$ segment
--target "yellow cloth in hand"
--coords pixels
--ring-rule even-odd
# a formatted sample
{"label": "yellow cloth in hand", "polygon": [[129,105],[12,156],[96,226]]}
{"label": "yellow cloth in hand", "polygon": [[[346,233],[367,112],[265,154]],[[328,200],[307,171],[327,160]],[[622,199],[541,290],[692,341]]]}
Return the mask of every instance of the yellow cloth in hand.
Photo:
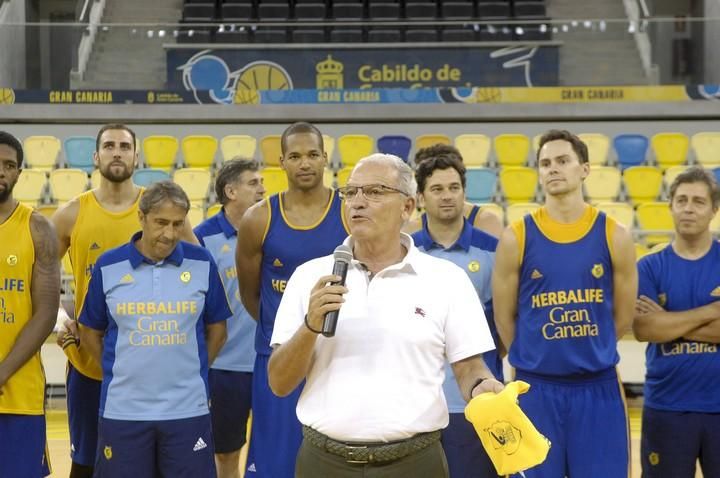
{"label": "yellow cloth in hand", "polygon": [[465,408],[465,416],[473,425],[484,447],[499,475],[513,474],[533,467],[543,462],[547,456],[551,445],[549,440],[540,433],[519,407],[517,397],[529,390],[530,385],[522,380],[509,383],[499,394],[483,393],[473,398]]}

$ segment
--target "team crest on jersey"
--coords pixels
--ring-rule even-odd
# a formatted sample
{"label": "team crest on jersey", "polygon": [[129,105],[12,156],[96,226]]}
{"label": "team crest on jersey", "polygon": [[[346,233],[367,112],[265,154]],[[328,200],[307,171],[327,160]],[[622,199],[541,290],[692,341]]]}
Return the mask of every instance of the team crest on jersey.
{"label": "team crest on jersey", "polygon": [[224,244],[222,247],[220,252],[223,253],[227,253],[231,251],[231,249],[229,245],[228,244]]}
{"label": "team crest on jersey", "polygon": [[660,461],[660,458],[659,453],[655,452],[651,452],[648,456],[649,463],[654,466],[658,465]]}
{"label": "team crest on jersey", "polygon": [[480,269],[480,264],[478,261],[474,260],[470,262],[467,267],[469,271],[475,273],[479,271]]}
{"label": "team crest on jersey", "polygon": [[134,279],[132,275],[128,273],[121,278],[120,281],[121,284],[125,284],[134,282]]}
{"label": "team crest on jersey", "polygon": [[6,257],[6,262],[9,266],[13,266],[17,265],[18,261],[18,257],[16,255],[12,254],[11,254]]}
{"label": "team crest on jersey", "polygon": [[509,421],[499,421],[492,424],[492,426],[483,430],[488,434],[494,450],[502,450],[505,454],[510,455],[514,454],[519,448],[522,437],[520,429],[514,426]]}
{"label": "team crest on jersey", "polygon": [[716,297],[720,297],[720,286],[719,286],[712,290],[712,291],[710,294],[711,296]]}
{"label": "team crest on jersey", "polygon": [[598,279],[601,278],[604,274],[604,268],[602,264],[595,264],[592,269],[591,273],[594,277]]}
{"label": "team crest on jersey", "polygon": [[183,283],[187,283],[190,282],[191,278],[191,273],[189,271],[185,271],[180,274],[180,279]]}
{"label": "team crest on jersey", "polygon": [[536,269],[534,269],[531,274],[531,279],[538,279],[543,277],[542,273]]}
{"label": "team crest on jersey", "polygon": [[100,249],[100,246],[95,242],[94,241],[90,247],[90,250],[95,250]]}
{"label": "team crest on jersey", "polygon": [[275,267],[283,267],[284,265],[277,257],[273,262],[272,266],[273,265]]}
{"label": "team crest on jersey", "polygon": [[667,294],[665,293],[659,293],[658,296],[658,304],[662,307],[664,307],[666,305],[667,301]]}
{"label": "team crest on jersey", "polygon": [[105,446],[103,452],[106,459],[109,460],[112,458],[112,448],[109,446]]}

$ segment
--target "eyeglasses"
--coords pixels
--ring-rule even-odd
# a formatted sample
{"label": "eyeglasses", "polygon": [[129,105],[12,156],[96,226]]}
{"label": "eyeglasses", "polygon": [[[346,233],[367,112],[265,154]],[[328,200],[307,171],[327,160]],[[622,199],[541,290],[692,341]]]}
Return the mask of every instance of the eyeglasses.
{"label": "eyeglasses", "polygon": [[362,195],[369,201],[377,202],[382,200],[384,196],[393,193],[399,193],[409,197],[407,193],[399,189],[380,184],[369,184],[362,186],[347,186],[339,189],[339,193],[341,198],[346,201],[350,201],[356,198],[361,190],[362,191]]}

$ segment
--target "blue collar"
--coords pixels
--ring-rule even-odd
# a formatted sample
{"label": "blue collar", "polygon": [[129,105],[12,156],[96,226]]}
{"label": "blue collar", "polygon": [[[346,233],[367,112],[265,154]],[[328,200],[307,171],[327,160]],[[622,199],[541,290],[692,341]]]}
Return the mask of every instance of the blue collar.
{"label": "blue collar", "polygon": [[463,228],[460,235],[455,243],[451,246],[447,248],[440,244],[434,241],[429,231],[427,220],[423,220],[423,226],[421,232],[421,245],[425,250],[429,250],[438,248],[444,250],[461,249],[467,252],[470,248],[472,239],[473,229],[467,218],[463,218]]}
{"label": "blue collar", "polygon": [[[135,243],[142,237],[142,231],[139,231],[132,236],[129,245],[129,261],[132,267],[136,269],[144,262],[151,265],[155,265],[157,263],[146,257],[139,251]],[[184,253],[182,243],[182,241],[179,241],[174,249],[169,256],[165,258],[163,262],[169,262],[179,266],[182,264],[184,257]]]}
{"label": "blue collar", "polygon": [[220,228],[227,238],[229,238],[237,235],[237,231],[234,227],[229,221],[226,216],[224,207],[222,207],[220,211],[215,215],[218,224]]}

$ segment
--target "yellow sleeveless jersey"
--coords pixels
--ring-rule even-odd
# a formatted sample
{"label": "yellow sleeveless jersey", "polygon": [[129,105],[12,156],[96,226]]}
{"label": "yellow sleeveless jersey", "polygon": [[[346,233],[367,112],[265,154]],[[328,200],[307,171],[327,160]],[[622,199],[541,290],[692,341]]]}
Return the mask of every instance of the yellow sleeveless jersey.
{"label": "yellow sleeveless jersey", "polygon": [[[35,253],[30,228],[30,218],[33,210],[29,207],[19,204],[9,218],[0,225],[0,240],[2,244],[0,251],[0,362],[9,354],[22,330],[32,317],[31,282]],[[45,378],[39,350],[2,386],[0,398],[0,413],[31,415],[40,415],[44,414]]]}
{"label": "yellow sleeveless jersey", "polygon": [[[82,308],[94,264],[100,255],[108,250],[119,246],[128,242],[133,234],[141,229],[137,212],[142,189],[135,203],[129,208],[122,212],[111,212],[102,207],[91,190],[78,196],[79,206],[77,218],[71,235],[69,253],[73,271],[75,291],[75,317],[78,317]],[[97,380],[102,380],[101,368],[82,347],[77,347],[74,341],[67,341],[63,346],[65,352],[73,366],[84,375]]]}

